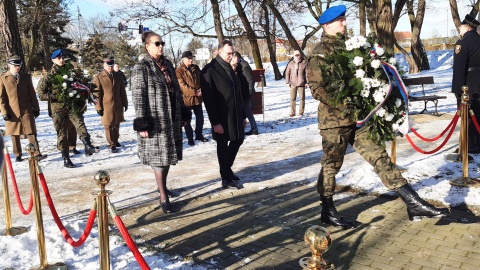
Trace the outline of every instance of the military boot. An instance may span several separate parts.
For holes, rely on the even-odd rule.
[[[90,137],[86,137],[82,139],[81,140],[84,145],[85,151],[85,155],[87,156],[91,155],[96,152],[97,152],[97,149],[91,144]]]
[[[67,150],[63,150],[62,153],[62,157],[64,161],[64,167],[70,168],[74,168],[75,166],[72,162],[69,157],[69,151]]]
[[[345,229],[348,229],[353,227],[353,222],[341,216],[337,211],[334,205],[333,198],[334,197],[323,197],[321,196],[322,207],[321,214],[321,222],[337,227]]]
[[[401,199],[406,203],[407,207],[407,211],[410,221],[419,220],[426,217],[431,218],[439,218],[444,217],[450,215],[450,212],[448,208],[437,208],[420,198],[418,194],[413,190],[409,184],[406,184],[396,190],[396,192]]]

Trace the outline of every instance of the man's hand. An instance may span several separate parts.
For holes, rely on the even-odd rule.
[[[128,108],[129,107],[124,107],[124,112],[126,112]]]
[[[149,136],[149,135],[148,131],[142,131],[138,132],[140,136],[144,138],[148,138]]]
[[[10,118],[8,114],[7,114],[3,116],[4,121],[10,121]]]
[[[103,110],[97,110],[97,114],[101,116],[103,116]]]
[[[223,126],[221,124],[217,124],[213,126],[213,128],[216,133],[223,134],[224,132]]]
[[[33,111],[33,114],[36,119],[40,114],[40,111]]]

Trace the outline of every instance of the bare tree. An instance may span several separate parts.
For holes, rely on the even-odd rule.
[[[18,24],[16,5],[16,0],[0,0],[0,26],[3,37],[5,52],[5,58],[14,55],[19,55],[24,61],[24,57]]]

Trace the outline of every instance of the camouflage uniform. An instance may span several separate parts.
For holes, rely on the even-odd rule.
[[[37,91],[39,96],[42,101],[49,101],[51,107],[53,123],[57,133],[57,148],[61,151],[69,151],[69,143],[67,139],[67,134],[69,127],[68,120],[70,120],[77,132],[80,139],[82,140],[90,137],[85,125],[84,118],[82,112],[78,112],[76,113],[62,103],[58,101],[56,97],[57,93],[52,89],[52,83],[48,81],[48,76],[51,74],[55,74],[58,66],[54,65],[52,69],[49,73],[42,77],[38,84]]]
[[[368,130],[364,127],[357,129],[354,120],[342,115],[345,108],[343,104],[334,108],[327,105],[328,96],[323,86],[320,66],[322,63],[322,56],[333,52],[333,44],[336,37],[325,34],[322,38],[322,42],[315,47],[309,60],[309,67],[307,72],[307,76],[312,94],[314,98],[320,101],[318,108],[318,120],[324,154],[321,160],[322,168],[318,177],[318,191],[322,197],[330,197],[334,194],[335,188],[335,176],[339,171],[342,165],[348,144],[352,145],[358,153],[374,167],[374,171],[378,174],[385,186],[390,189],[395,189],[399,188],[407,183],[397,168],[392,162],[386,151],[384,146],[367,138]]]

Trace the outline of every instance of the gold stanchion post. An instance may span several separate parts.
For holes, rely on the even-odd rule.
[[[3,235],[14,236],[22,234],[28,231],[29,230],[25,227],[12,227],[11,212],[11,208],[9,195],[8,180],[6,163],[4,160],[2,167],[2,179],[3,195],[5,211],[5,224],[6,226],[5,230],[0,231],[0,235]],[[4,156],[8,154],[8,151],[6,147],[4,147],[3,152]]]
[[[299,261],[300,266],[305,270],[335,269],[334,264],[327,261],[322,258],[322,253],[328,250],[331,245],[331,240],[330,233],[323,227],[315,225],[306,230],[304,236],[304,240],[307,247],[311,250],[312,254],[312,258],[306,257],[302,257]]]
[[[407,169],[397,165],[396,162],[396,138],[394,138],[391,143],[391,160],[394,165],[398,167],[397,168],[400,172],[404,172],[408,170]]]
[[[48,264],[47,260],[45,244],[45,240],[43,222],[42,210],[41,205],[38,179],[37,170],[37,160],[33,157],[36,150],[35,145],[30,143],[26,147],[26,152],[30,155],[29,160],[29,167],[31,183],[33,192],[34,202],[35,216],[37,232],[37,236],[39,252],[40,262],[40,266],[31,268],[29,269],[42,270],[57,270],[67,269],[64,263],[60,262],[53,264]]]
[[[109,245],[109,240],[108,217],[108,195],[112,192],[105,190],[105,186],[109,183],[110,179],[108,172],[102,170],[95,173],[94,179],[97,183],[100,188],[97,196],[98,210],[98,221],[99,243],[99,250],[100,270],[110,270]]]
[[[459,157],[462,162],[462,177],[449,181],[452,186],[468,187],[480,187],[480,180],[468,177],[468,120],[469,108],[468,104],[469,98],[467,85],[461,87],[463,92],[462,97],[461,110],[461,123],[460,138],[459,153]]]

